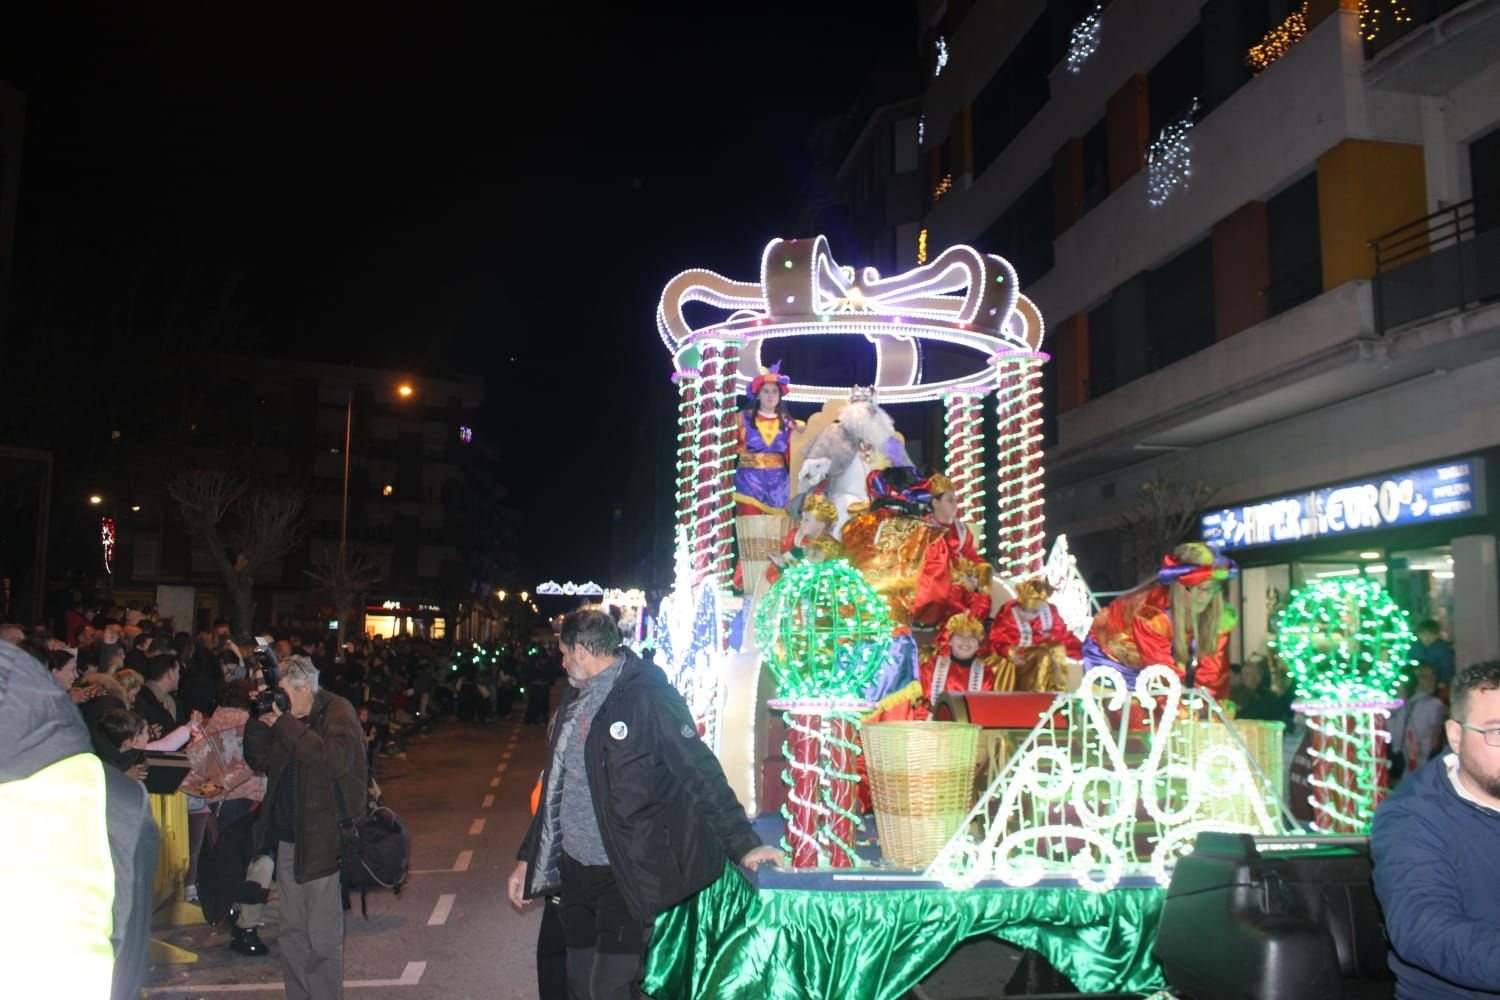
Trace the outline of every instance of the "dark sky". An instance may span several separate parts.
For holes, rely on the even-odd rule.
[[[546,540],[560,576],[602,574],[610,497],[641,465],[623,444],[656,397],[671,397],[668,360],[654,333],[653,311],[662,283],[688,265],[752,276],[764,241],[789,232],[809,163],[807,135],[814,120],[844,111],[877,65],[912,57],[916,45],[913,4],[787,4],[784,13],[727,13],[739,5],[609,5],[599,14],[582,4],[112,3],[86,6],[47,2],[8,15],[0,36],[0,77],[29,93],[16,284],[78,302],[124,271],[193,286],[196,309],[232,309],[238,343],[268,353],[430,372],[482,372],[495,402],[483,431],[500,436],[529,528],[568,522]],[[91,336],[136,338],[147,352],[156,334],[117,317]]]

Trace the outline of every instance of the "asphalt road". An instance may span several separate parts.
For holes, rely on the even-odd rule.
[[[385,891],[368,897],[368,920],[360,916],[357,899],[346,918],[345,979],[349,995],[370,1000],[429,997],[517,1000],[536,997],[535,950],[540,910],[515,911],[505,899],[505,882],[529,817],[529,796],[545,756],[544,729],[520,725],[520,707],[507,719],[482,725],[445,720],[433,732],[411,739],[404,758],[382,758],[380,779],[386,802],[411,826],[413,876],[399,897]],[[228,935],[200,925],[155,934],[199,955],[196,964],[154,966],[146,984],[152,996],[171,999],[221,996],[269,997],[282,995],[274,926],[262,933],[273,955],[248,959],[228,951]]]

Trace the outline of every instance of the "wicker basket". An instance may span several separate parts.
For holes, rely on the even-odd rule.
[[[971,806],[980,726],[959,723],[896,721],[871,724],[863,728],[863,739],[882,854],[888,859],[909,868],[924,868],[962,825]]]

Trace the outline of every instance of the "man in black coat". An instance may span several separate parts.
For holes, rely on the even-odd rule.
[[[779,849],[762,845],[728,784],[718,761],[700,739],[689,708],[661,671],[622,647],[616,622],[602,612],[586,610],[567,615],[559,635],[570,686],[564,693],[543,776],[541,801],[509,879],[508,894],[514,906],[539,896],[559,895],[567,946],[569,991],[574,997],[601,1000],[636,996],[653,917],[712,884],[722,874],[726,858],[750,868],[783,860]]]

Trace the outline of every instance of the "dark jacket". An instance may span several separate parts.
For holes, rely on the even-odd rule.
[[[621,671],[589,727],[584,747],[585,766],[600,832],[620,891],[633,915],[647,920],[711,884],[722,874],[726,857],[736,863],[761,843],[726,780],[718,760],[699,737],[690,710],[660,669],[625,649]],[[557,733],[551,736],[540,804],[517,857],[528,864],[525,895],[529,898],[558,893],[562,840],[558,826],[561,789],[552,785]],[[559,707],[560,719],[579,692],[569,684]]]
[[[295,881],[299,884],[338,873],[341,841],[333,781],[337,779],[349,816],[356,820],[363,815],[366,801],[365,743],[356,711],[346,699],[320,689],[305,723],[286,712],[270,727],[255,719],[247,722],[243,738],[244,759],[251,768],[268,776],[267,789],[255,825],[256,844],[263,850],[275,850],[269,841],[278,788],[288,764],[294,757],[298,761],[295,869]]]
[[[151,688],[143,685],[136,695],[133,711],[147,723],[149,739],[153,741],[160,739],[172,732],[182,724],[182,720],[166,708]]]
[[[1447,753],[1411,774],[1376,811],[1371,838],[1375,889],[1382,906],[1392,950],[1389,964],[1398,977],[1397,997],[1500,997],[1500,906],[1500,814],[1461,798],[1451,784]]]

